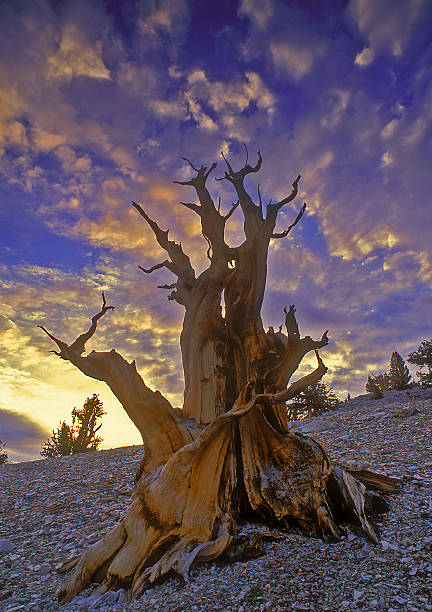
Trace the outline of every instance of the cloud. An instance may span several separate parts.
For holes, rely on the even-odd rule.
[[[102,45],[101,41],[97,41],[94,45],[89,45],[82,33],[74,24],[66,24],[63,29],[59,47],[57,51],[47,59],[48,69],[48,73],[56,78],[65,78],[69,79],[82,76],[98,79],[110,79],[110,73],[104,63],[102,56]]]
[[[358,25],[359,29],[367,38],[370,46],[356,56],[356,64],[363,66],[367,65],[372,61],[375,51],[379,52],[384,51],[390,52],[395,56],[400,56],[405,49],[422,8],[425,0],[412,0],[408,2],[401,0],[350,0],[349,11]]]
[[[276,67],[292,76],[296,80],[300,79],[311,71],[314,61],[314,55],[311,49],[309,48],[297,46],[297,45],[285,42],[270,43],[270,51],[272,59]]]
[[[373,60],[374,58],[374,51],[369,47],[365,47],[362,51],[357,54],[355,58],[355,64],[362,67],[368,66]]]
[[[0,439],[5,443],[9,461],[22,461],[31,460],[37,457],[41,449],[41,444],[50,436],[50,431],[45,427],[28,415],[12,409],[7,409],[0,405]]]
[[[238,10],[239,15],[242,16],[248,17],[257,29],[262,30],[266,29],[273,14],[273,0],[241,0]]]
[[[105,444],[128,443],[136,434],[117,402],[101,383],[86,378],[69,364],[47,355],[51,345],[36,326],[40,322],[68,341],[85,329],[99,305],[102,288],[118,309],[103,320],[89,346],[104,350],[115,346],[129,359],[135,358],[147,384],[168,394],[173,403],[182,404],[182,377],[178,339],[184,309],[170,301],[155,285],[172,282],[172,275],[164,268],[147,277],[136,269],[138,264],[148,267],[165,259],[149,227],[129,205],[137,200],[173,239],[181,241],[198,271],[208,265],[198,217],[177,202],[196,200],[194,189],[172,185],[172,179],[187,180],[194,172],[180,160],[184,154],[197,166],[220,161],[207,186],[226,213],[236,197],[229,183],[213,181],[223,174],[222,150],[237,169],[245,160],[244,142],[248,145],[250,163],[255,163],[255,150],[262,149],[264,159],[261,174],[247,177],[246,187],[256,202],[258,181],[264,201],[286,197],[297,174],[302,174],[298,199],[279,214],[278,229],[286,229],[305,200],[308,212],[290,238],[272,243],[264,323],[280,326],[283,306],[296,301],[302,332],[318,336],[329,326],[332,344],[324,352],[337,392],[362,391],[368,370],[383,369],[393,349],[408,350],[429,333],[424,313],[431,311],[432,259],[428,229],[430,225],[432,92],[425,2],[351,2],[351,25],[341,3],[299,3],[241,1],[240,5],[214,19],[199,3],[147,2],[136,4],[136,14],[121,4],[112,12],[109,3],[64,2],[60,12],[43,0],[19,10],[10,3],[2,7],[0,114],[1,180],[6,246],[0,253],[11,265],[0,267],[3,286],[0,357],[8,410],[18,405],[23,414],[36,415],[49,430],[94,392],[100,392],[107,408]],[[227,239],[236,245],[243,239],[243,220],[238,209],[228,222]]]

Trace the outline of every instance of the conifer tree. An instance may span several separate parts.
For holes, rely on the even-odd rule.
[[[419,380],[422,385],[428,386],[432,385],[432,339],[430,340],[423,340],[417,350],[409,354],[407,360],[408,362],[418,366],[420,369],[416,373]],[[421,371],[424,367],[428,370],[424,372]]]
[[[394,351],[392,354],[390,362],[389,377],[391,388],[393,390],[402,390],[407,389],[409,383],[411,379],[411,376],[407,367],[404,361],[398,352]]]
[[[383,393],[378,385],[374,376],[368,375],[368,378],[365,387],[366,391],[371,393],[372,395],[372,399],[379,399],[383,397]]]
[[[6,451],[4,449],[4,444],[0,439],[0,465],[7,463],[8,459],[8,455]]]
[[[105,413],[101,401],[95,393],[91,398],[87,398],[82,409],[73,408],[72,413],[72,426],[63,421],[57,430],[53,430],[53,434],[49,440],[44,444],[40,454],[45,457],[49,458],[75,454],[78,453],[96,450],[102,439],[100,436],[96,436],[97,431],[101,428],[101,424],[97,426],[97,419],[102,417]]]
[[[320,381],[315,384],[309,386],[292,401],[288,407],[290,420],[296,420],[300,418],[315,416],[329,409],[337,407],[340,402],[330,387],[328,389],[326,384]]]

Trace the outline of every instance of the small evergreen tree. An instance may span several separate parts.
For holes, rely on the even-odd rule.
[[[382,392],[391,390],[391,384],[390,377],[388,373],[379,373],[373,377],[377,385]]]
[[[8,459],[8,455],[6,451],[4,449],[5,445],[0,439],[0,465],[7,463]]]
[[[372,399],[379,399],[383,397],[383,394],[379,386],[376,381],[376,377],[372,375],[368,375],[368,378],[365,387],[366,391],[372,394]]]
[[[404,361],[398,352],[394,351],[391,356],[389,374],[388,374],[392,391],[393,390],[403,390],[408,388],[408,385],[411,380],[411,376],[407,367]]]
[[[73,408],[72,413],[72,425],[68,425],[64,420],[57,430],[53,430],[53,435],[44,444],[40,454],[45,457],[57,457],[95,450],[103,439],[96,435],[102,425],[97,425],[97,419],[101,418],[105,413],[103,409],[103,405],[97,394],[93,394],[92,398],[87,398],[82,409]]]
[[[391,390],[391,386],[389,374],[385,373],[379,373],[376,375],[372,374],[368,376],[368,380],[366,384],[366,390],[370,392],[374,393],[372,386],[375,386],[382,392]]]
[[[432,385],[432,339],[430,340],[423,340],[417,350],[409,354],[407,360],[408,362],[418,366],[420,369],[416,373],[421,385],[428,386]],[[428,370],[424,372],[421,371],[424,367]]]
[[[317,415],[325,411],[338,406],[340,402],[330,387],[328,389],[325,383],[320,381],[315,384],[309,386],[288,404],[288,417],[290,421]]]

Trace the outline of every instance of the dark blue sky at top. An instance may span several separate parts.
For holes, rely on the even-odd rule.
[[[24,415],[60,385],[77,405],[81,378],[63,377],[61,366],[46,362],[46,345],[34,329],[40,318],[71,337],[104,288],[118,305],[112,326],[100,331],[100,343],[115,346],[143,364],[143,379],[162,390],[172,389],[174,403],[182,403],[177,334],[183,313],[155,285],[173,281],[166,271],[147,277],[137,274],[137,264],[153,265],[162,258],[151,235],[131,210],[130,200],[137,200],[184,245],[198,269],[207,263],[195,216],[177,204],[194,198],[191,189],[175,187],[171,181],[189,176],[181,157],[190,157],[195,164],[219,162],[213,177],[220,177],[224,169],[219,151],[224,150],[236,167],[245,162],[245,143],[253,164],[260,148],[264,159],[261,173],[248,178],[247,187],[256,201],[258,182],[264,201],[285,197],[297,173],[302,173],[299,198],[279,216],[278,229],[286,229],[305,200],[308,212],[287,240],[270,245],[268,289],[263,311],[265,325],[280,325],[282,306],[295,302],[302,332],[315,335],[330,327],[331,343],[326,352],[330,381],[339,394],[361,392],[368,372],[384,368],[393,349],[406,354],[432,333],[431,175],[432,141],[432,4],[427,0],[248,0],[212,2],[194,0],[124,1],[104,0],[10,1],[0,5],[0,281],[3,287],[0,338],[0,363],[8,402],[22,402]],[[211,179],[207,185],[226,211],[234,199],[228,184]],[[229,241],[240,242],[243,222],[237,210],[227,225]],[[32,395],[22,394],[31,380]]]

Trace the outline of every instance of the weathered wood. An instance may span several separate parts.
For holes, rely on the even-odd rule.
[[[89,329],[69,345],[41,327],[58,346],[57,356],[69,361],[88,376],[106,382],[142,435],[145,453],[136,476],[136,485],[128,514],[109,534],[63,566],[62,571],[72,570],[57,593],[60,603],[68,601],[92,582],[100,582],[99,592],[126,586],[130,597],[139,595],[152,583],[173,571],[187,580],[190,564],[215,558],[225,553],[227,559],[262,555],[262,537],[238,533],[237,521],[247,514],[287,529],[293,524],[318,537],[338,539],[340,521],[354,521],[371,541],[378,540],[365,507],[372,508],[377,495],[369,490],[392,491],[400,484],[395,478],[332,463],[320,445],[310,437],[289,432],[285,402],[321,379],[327,370],[317,350],[329,344],[326,331],[318,341],[300,334],[293,304],[285,311],[285,331],[264,330],[261,313],[267,275],[267,262],[270,240],[283,238],[301,221],[306,204],[286,231],[275,232],[278,211],[296,197],[300,175],[294,180],[290,195],[264,209],[259,191],[259,204],[255,204],[243,185],[246,176],[260,171],[263,159],[259,152],[256,166],[245,165],[237,172],[224,156],[227,168],[223,178],[233,185],[238,200],[224,216],[216,206],[205,184],[216,165],[197,167],[186,160],[197,175],[178,184],[194,187],[199,203],[181,203],[200,218],[202,234],[208,243],[209,266],[198,277],[181,245],[168,239],[168,233],[149,217],[140,204],[132,204],[145,220],[169,258],[142,271],[149,273],[166,267],[177,279],[160,287],[173,290],[169,297],[186,308],[180,341],[185,384],[183,411],[174,410],[160,392],[148,388],[137,371],[135,362],[129,363],[115,350],[84,355],[86,342],[95,333],[99,319],[112,309],[104,300]],[[225,240],[225,224],[238,206],[244,219],[245,240],[239,247],[230,247]],[[318,361],[315,370],[291,384],[290,380],[305,355],[314,349]],[[220,306],[224,294],[225,314]]]

